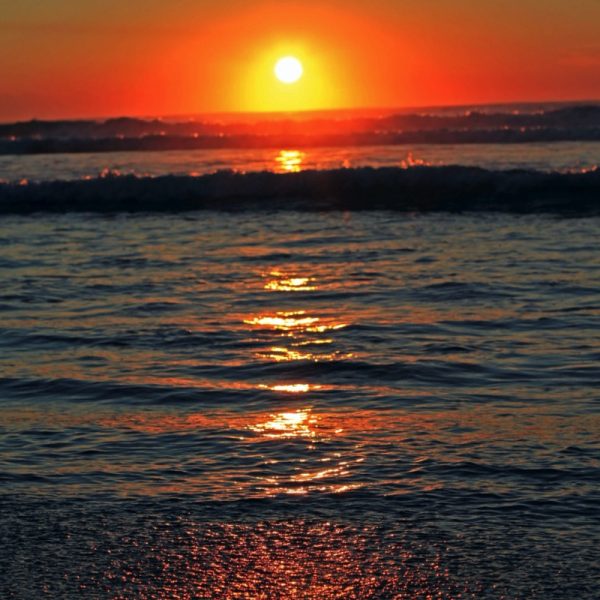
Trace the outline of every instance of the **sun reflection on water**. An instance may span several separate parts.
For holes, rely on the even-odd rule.
[[[257,482],[260,494],[270,496],[281,494],[304,495],[314,492],[341,493],[362,487],[363,482],[349,480],[354,466],[363,461],[364,457],[354,456],[345,459],[338,451],[328,456],[321,457],[316,464],[304,458],[297,459],[295,468],[290,472],[283,474],[274,471]],[[252,425],[248,425],[247,429],[259,435],[259,439],[267,439],[275,442],[296,439],[308,441],[307,450],[314,450],[316,443],[330,439],[343,433],[343,428],[321,427],[318,419],[308,408],[290,412],[283,412],[270,415],[268,419]],[[279,462],[274,459],[273,464]]]
[[[275,316],[267,315],[258,316],[243,322],[252,325],[269,327],[277,330],[288,331],[296,329],[299,330],[308,330],[310,326],[318,322],[320,318],[314,317],[304,317],[305,311],[298,311],[294,312],[278,312]]]
[[[339,322],[335,319],[328,319],[317,317],[308,316],[305,310],[287,312],[281,311],[274,314],[269,314],[261,315],[248,319],[243,320],[245,324],[261,327],[265,327],[284,332],[301,332],[320,333],[331,330],[337,330],[347,327],[348,323]]]
[[[281,150],[275,158],[276,170],[280,172],[298,172],[302,170],[302,166],[305,155],[305,153],[298,150]]]
[[[293,348],[282,346],[272,346],[267,351],[255,353],[255,357],[265,360],[271,360],[277,362],[283,362],[307,360],[315,362],[328,361],[351,358],[354,354],[350,353],[343,354],[337,351],[316,353],[297,350]],[[300,343],[295,345],[300,347],[304,343]]]
[[[299,456],[293,459],[295,466],[284,475],[277,453],[267,462],[270,471],[254,482],[255,489],[262,497],[281,494],[304,495],[314,492],[337,493],[345,492],[363,486],[361,482],[350,480],[351,471],[350,464],[364,460],[357,457],[345,458],[338,452],[320,459],[315,463],[310,456],[317,443],[342,434],[343,430],[338,423],[323,429],[309,408],[271,414],[265,419],[246,425],[246,430],[256,435],[247,440],[258,442],[268,440],[272,443],[279,441],[302,440],[306,441],[306,449],[300,444]],[[274,362],[306,360],[315,362],[348,358],[353,356],[329,349],[335,340],[322,334],[346,328],[349,324],[341,320],[337,313],[311,314],[305,310],[279,311],[251,315],[243,320],[244,324],[258,330],[259,341],[266,338],[274,344],[254,353],[258,359]],[[292,271],[273,269],[261,274],[264,279],[263,289],[272,292],[310,292],[316,289],[316,277],[306,274],[299,275],[299,270]],[[289,394],[304,394],[324,387],[306,382],[261,384],[262,389]],[[316,346],[329,352],[315,352]],[[277,343],[273,337],[286,340]]]
[[[313,280],[312,278],[302,277],[295,277],[287,278],[283,277],[278,279],[273,279],[264,284],[264,289],[274,291],[293,292],[316,291],[316,286],[310,284]]]
[[[271,415],[267,421],[248,426],[250,430],[272,439],[297,438],[297,437],[314,438],[316,434],[314,427],[317,422],[317,418],[311,413],[309,409],[302,409],[292,412],[284,412]]]
[[[296,311],[280,311],[273,313],[261,314],[242,320],[246,325],[250,325],[260,330],[272,331],[280,337],[291,338],[287,343],[280,342],[255,352],[254,356],[262,360],[280,362],[306,360],[317,362],[343,359],[352,357],[352,354],[343,354],[338,351],[320,352],[315,352],[313,346],[331,346],[334,340],[317,334],[344,329],[349,325],[345,322],[341,322],[337,316],[317,316],[309,315],[304,309]]]
[[[287,274],[281,271],[274,270],[261,275],[269,280],[263,286],[265,290],[283,292],[300,292],[313,291],[318,288],[314,285],[315,277],[310,277]]]
[[[277,384],[273,385],[261,384],[260,383],[259,388],[274,391],[291,393],[293,394],[306,393],[312,390],[317,390],[323,387],[319,385],[314,385],[306,383],[296,383],[294,384]]]

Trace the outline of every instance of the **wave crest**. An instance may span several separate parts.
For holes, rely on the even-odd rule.
[[[203,210],[282,209],[307,210],[387,210],[425,212],[430,211],[502,211],[520,213],[546,212],[600,214],[600,169],[566,173],[527,170],[494,171],[475,167],[453,166],[416,166],[409,168],[367,168],[308,171],[281,174],[269,172],[242,173],[226,171],[200,176],[178,176],[140,177],[132,175],[114,175],[71,181],[0,183],[0,214],[26,214],[40,211],[59,212],[173,212]]]

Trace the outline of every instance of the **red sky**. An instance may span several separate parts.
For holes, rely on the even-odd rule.
[[[596,99],[600,97],[600,4],[597,0],[505,0],[501,3],[484,0],[365,0],[288,2],[181,0],[85,0],[18,0],[0,0],[0,119],[101,117],[119,115],[170,115],[215,112],[293,110],[328,108],[392,107],[524,101]],[[289,87],[275,80],[272,70],[278,56],[294,54],[304,63],[304,78]]]

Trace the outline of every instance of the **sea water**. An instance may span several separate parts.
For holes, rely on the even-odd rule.
[[[519,215],[503,212],[410,212],[391,210],[297,210],[255,206],[242,210],[76,212],[7,214],[0,219],[0,587],[3,597],[110,598],[589,599],[598,598],[600,526],[600,299],[599,216],[562,216],[549,211]],[[226,167],[240,172],[391,166],[408,170],[431,163],[568,173],[597,165],[597,144],[545,145],[296,150],[145,153],[130,155],[51,155],[2,158],[5,181],[81,180],[106,168],[149,178],[174,173],[195,177]]]

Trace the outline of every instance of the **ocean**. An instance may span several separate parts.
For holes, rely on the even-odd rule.
[[[154,133],[130,129],[149,126],[133,120],[114,139],[88,125],[42,123],[6,125],[0,147],[0,591],[3,598],[394,599],[593,600],[600,596],[600,491],[600,145],[598,108],[512,108],[459,115],[435,112],[442,126],[411,130],[434,141],[406,142],[406,128],[392,135],[360,120],[365,142],[348,145],[348,133],[281,146],[229,133],[219,147],[180,147],[213,139],[194,134],[158,149]],[[490,139],[485,143],[464,139],[465,133]],[[550,138],[514,141],[518,135]],[[527,125],[510,121],[525,113]]]

